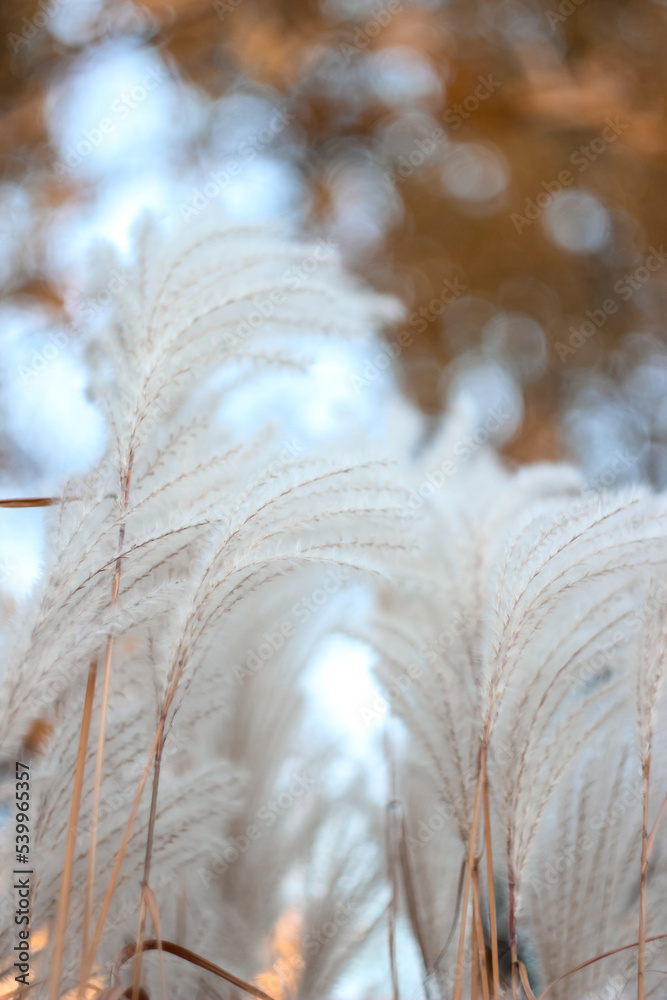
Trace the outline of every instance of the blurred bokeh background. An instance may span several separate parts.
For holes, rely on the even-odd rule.
[[[505,451],[516,461],[569,455],[580,459],[594,482],[613,466],[615,478],[647,477],[660,486],[667,484],[667,422],[665,326],[667,271],[660,253],[665,226],[667,4],[662,0],[370,0],[5,0],[0,11],[0,218],[1,376],[0,473],[4,488],[21,489],[40,476],[87,460],[99,436],[76,363],[77,329],[69,325],[80,297],[88,248],[102,237],[126,249],[132,220],[149,208],[168,225],[217,203],[231,219],[266,220],[335,240],[355,272],[406,301],[407,317],[402,343],[390,332],[400,384],[428,415],[437,415],[455,383],[488,400],[503,399],[517,411],[507,425]],[[93,318],[98,304],[92,300],[82,310]]]
[[[0,19],[0,495],[50,494],[68,473],[83,470],[100,454],[104,434],[98,413],[86,398],[79,334],[105,311],[113,286],[92,297],[86,291],[87,260],[93,244],[106,239],[127,255],[133,221],[150,209],[168,228],[217,204],[230,220],[271,222],[286,230],[336,242],[352,271],[405,301],[406,321],[387,333],[386,351],[368,358],[333,346],[298,394],[277,392],[249,402],[236,419],[285,416],[296,443],[333,435],[341,416],[372,437],[379,412],[392,427],[382,387],[393,378],[429,425],[458,393],[482,409],[503,411],[497,442],[511,462],[568,457],[582,463],[591,488],[606,488],[641,479],[667,487],[667,244],[667,0],[144,0],[1,0]],[[347,729],[357,757],[367,753],[368,729],[359,725],[358,707],[374,699],[368,651],[335,635],[323,649],[313,682],[331,714],[357,718]],[[39,573],[44,531],[43,510],[4,511],[0,524],[0,592],[5,613]]]
[[[667,486],[667,237],[666,0],[145,0],[4,0],[0,8],[0,488],[3,496],[53,492],[66,474],[87,467],[104,446],[100,416],[86,399],[79,333],[102,315],[115,287],[86,297],[87,260],[95,243],[107,239],[127,254],[133,221],[150,209],[168,228],[217,204],[229,219],[266,222],[337,243],[352,271],[405,301],[404,326],[387,332],[386,354],[354,358],[362,380],[351,378],[350,358],[332,348],[300,393],[263,395],[264,416],[284,415],[299,439],[331,435],[341,414],[353,415],[358,434],[370,434],[389,366],[404,395],[432,422],[457,392],[485,409],[503,408],[497,442],[512,462],[569,457],[581,462],[592,487],[603,488],[642,478]],[[43,511],[6,512],[0,523],[0,571],[3,592],[24,593],[38,574],[43,540]],[[236,417],[254,420],[255,399]]]

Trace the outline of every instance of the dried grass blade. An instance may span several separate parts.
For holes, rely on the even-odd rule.
[[[526,967],[524,963],[519,960],[518,964],[521,981],[528,1000],[537,1000],[531,988]]]
[[[97,829],[101,790],[107,712],[114,641],[113,635],[109,633],[107,639],[98,739],[91,819],[91,830],[83,928],[82,957],[82,969],[88,952],[88,938],[92,916],[95,873]],[[119,594],[122,563],[122,555],[125,537],[125,522],[121,521],[119,529],[117,555],[114,574],[112,582],[111,605],[112,612],[116,610]],[[128,508],[133,454],[132,450],[124,474],[124,484],[122,510],[123,516]]]
[[[90,834],[83,928],[82,955],[86,955],[88,950],[90,927],[92,919],[93,901],[95,878],[96,850],[99,812],[100,806],[107,709],[109,695],[111,664],[113,649],[113,636],[109,635],[107,639],[103,677],[99,727],[91,812]],[[112,608],[116,604],[112,599]],[[80,997],[82,985],[82,981],[80,987]]]
[[[476,923],[473,921],[471,939],[471,990],[470,992],[471,1000],[478,1000],[479,996],[478,982],[479,970],[478,954],[477,933]]]
[[[158,741],[155,755],[153,781],[147,839],[145,854],[142,884],[142,892],[149,885],[153,843],[156,818],[158,789],[160,776],[161,757],[165,740],[164,729],[166,714],[162,714],[158,723],[157,731]],[[145,935],[145,924],[146,910],[143,895],[141,899],[133,976],[132,1000],[138,1000],[140,991],[140,985],[143,950],[142,946]]]
[[[651,754],[650,749],[644,760],[643,773],[643,809],[640,889],[638,944],[638,981],[637,992],[638,1000],[644,1000],[645,956],[646,932],[646,910],[648,855],[648,845],[649,837],[648,826]]]
[[[164,939],[161,946],[163,951],[176,956],[216,975],[261,1000],[273,1000],[272,997],[257,987],[237,977],[199,955],[182,946]],[[135,952],[135,943],[133,942],[125,947],[121,952],[114,967],[115,975],[123,965],[132,958]],[[154,939],[143,941],[143,951],[156,950],[158,946],[158,941]]]
[[[60,980],[69,906],[76,839],[82,792],[85,764],[94,698],[97,667],[97,660],[93,659],[90,663],[85,696],[71,803],[64,864],[56,921],[54,947],[49,982],[49,1000],[57,1000],[60,992]]]
[[[130,994],[131,1000],[139,1000],[141,992],[141,985],[143,945],[145,940],[146,902],[143,891],[146,886],[142,885],[142,893],[140,898],[139,917],[139,927],[135,944],[135,958],[133,966],[132,986]]]
[[[466,926],[471,884],[472,873],[476,851],[476,846],[482,797],[483,777],[483,772],[485,768],[486,750],[483,743],[480,748],[476,789],[469,837],[467,861],[464,881],[459,942],[457,956],[453,1000],[462,1000],[464,966]]]
[[[155,896],[151,888],[146,884],[142,889],[142,894],[145,899],[146,903],[155,931],[158,947],[160,975],[163,996],[163,1000],[167,1000],[166,982],[161,934],[161,929],[159,909]]]
[[[0,507],[5,508],[27,508],[42,507],[59,504],[62,498],[56,497],[29,497],[25,498],[13,498],[0,500]],[[70,500],[75,498],[66,498]]]
[[[483,792],[484,800],[484,830],[487,865],[488,898],[489,908],[489,925],[491,945],[493,986],[494,1000],[500,1000],[500,983],[497,920],[491,834],[488,776],[488,769],[485,767]]]
[[[489,983],[486,960],[486,951],[481,916],[479,885],[479,873],[477,861],[474,866],[472,881],[473,903],[473,926],[476,931],[476,937],[478,953],[477,960],[478,958],[481,977],[483,1000],[490,1000],[489,993]],[[476,960],[473,948],[473,964]]]
[[[83,955],[82,978],[87,981],[99,945],[113,895],[138,811],[140,802],[158,744],[160,734],[156,733],[133,803],[131,812],[121,844],[119,848],[104,898],[92,942],[87,955]]]
[[[573,974],[595,963],[620,952],[639,946],[639,942],[636,941],[629,944],[612,949],[582,963],[564,973],[551,982],[539,996],[536,1000],[542,1000],[552,988],[564,979]],[[649,943],[667,938],[667,932],[646,938],[646,943]]]

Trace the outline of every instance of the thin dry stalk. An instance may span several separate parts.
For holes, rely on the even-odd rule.
[[[637,992],[638,1000],[644,1000],[646,925],[647,868],[649,859],[649,840],[648,821],[651,755],[650,751],[645,756],[642,772],[643,780],[643,815],[640,886],[638,949],[638,981]]]
[[[158,733],[156,733],[133,803],[131,812],[116,859],[103,901],[99,917],[88,953],[83,956],[82,975],[84,982],[88,979],[102,935],[111,902],[135,822],[143,792],[158,745]]]
[[[478,1000],[479,996],[478,978],[479,972],[479,967],[477,953],[477,933],[476,922],[473,921],[471,941],[471,1000]]]
[[[156,937],[158,944],[159,968],[162,993],[163,1000],[167,1000],[166,978],[165,973],[164,960],[161,931],[161,924],[158,904],[154,894],[148,886],[145,886],[142,893],[142,900],[145,900],[145,904],[150,914]]]
[[[551,982],[539,996],[536,1000],[543,1000],[551,989],[560,982],[571,975],[603,959],[638,946],[638,941],[609,950],[579,964],[561,975]],[[661,934],[652,936],[645,938],[645,943],[650,943],[667,938],[667,932]]]
[[[511,963],[512,1000],[518,1000],[519,995],[518,988],[518,972],[517,955],[516,932],[516,910],[515,887],[514,875],[511,868],[508,874],[508,910]]]
[[[142,880],[142,891],[139,908],[139,924],[136,941],[135,950],[135,959],[133,965],[133,978],[132,985],[131,1000],[139,1000],[141,992],[142,959],[145,936],[146,910],[145,897],[143,891],[146,887]]]
[[[159,736],[154,764],[153,783],[142,884],[142,894],[139,915],[139,924],[136,945],[135,959],[133,967],[133,977],[132,1000],[138,1000],[139,995],[142,966],[143,946],[145,931],[146,913],[145,896],[151,891],[149,887],[150,873],[156,816],[157,802],[161,765],[161,760],[165,742],[164,730],[166,719],[166,713],[160,715],[157,730]]]
[[[172,954],[229,982],[260,1000],[273,1000],[272,997],[257,987],[237,977],[192,951],[170,941],[164,940],[161,943],[161,949],[166,953]],[[135,950],[135,946],[132,942],[121,951],[111,975],[115,980],[122,965],[133,957]],[[143,951],[156,950],[160,945],[157,940],[151,939],[143,943]]]
[[[473,964],[478,959],[480,971],[482,987],[483,1000],[490,1000],[489,991],[489,979],[487,970],[485,941],[482,924],[479,888],[479,876],[478,859],[476,859],[473,872],[472,881],[473,903],[473,925],[475,929],[478,949],[478,955],[476,960],[473,949]]]
[[[484,805],[484,830],[487,865],[488,898],[489,906],[489,922],[492,963],[492,975],[494,1000],[500,1000],[500,981],[497,924],[492,846],[488,776],[488,771],[485,766],[483,787]]]
[[[54,505],[60,503],[60,498],[56,497],[30,497],[28,498],[13,498],[0,500],[0,507],[5,508],[21,508],[40,507]]]
[[[69,820],[63,875],[56,920],[54,946],[49,985],[49,1000],[57,1000],[60,992],[60,980],[62,969],[62,962],[67,924],[76,838],[82,793],[85,764],[94,698],[97,668],[97,659],[90,662],[81,726]]]
[[[86,954],[88,949],[90,925],[92,920],[93,898],[96,857],[96,847],[98,827],[98,817],[101,794],[103,758],[104,749],[106,722],[106,711],[109,694],[111,661],[113,650],[113,638],[110,634],[107,638],[104,666],[101,704],[92,805],[90,829],[90,838],[83,927],[82,954]],[[80,982],[79,997],[83,996],[83,982]],[[114,589],[116,594],[115,585],[116,581],[114,576]],[[112,600],[112,609],[116,602]]]
[[[455,974],[453,1000],[462,1000],[466,926],[473,869],[475,858],[482,799],[483,781],[483,774],[486,766],[487,748],[486,744],[483,740],[480,744],[476,789],[468,843],[468,849],[463,891],[460,932]]]
[[[528,974],[525,964],[520,961],[519,963],[519,972],[522,984],[528,1000],[536,1000],[535,996],[530,985]]]
[[[86,956],[88,949],[88,940],[92,918],[98,822],[101,794],[107,712],[114,641],[111,632],[107,637],[98,737],[91,817],[90,839],[83,927],[82,956]],[[120,585],[122,557],[125,535],[125,521],[120,522],[116,563],[112,584],[111,607],[112,615],[117,607]],[[122,517],[128,509],[133,455],[130,451],[130,458],[123,477]],[[79,996],[82,998],[83,976],[79,988]]]

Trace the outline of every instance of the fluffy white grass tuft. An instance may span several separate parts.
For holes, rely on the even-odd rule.
[[[350,959],[383,922],[389,926],[389,963],[396,998],[400,981],[393,940],[402,907],[421,957],[426,997],[527,997],[663,996],[667,953],[667,863],[659,826],[667,804],[667,746],[664,681],[667,664],[667,497],[644,490],[595,495],[569,465],[537,465],[512,471],[454,414],[419,454],[395,457],[285,454],[277,427],[245,439],[220,420],[220,399],[268,369],[305,368],[317,337],[368,337],[399,314],[394,302],[354,287],[328,249],[286,244],[264,229],[226,228],[213,216],[166,239],[148,223],[139,232],[133,278],[87,341],[92,395],[107,415],[109,435],[106,457],[86,478],[67,484],[53,518],[49,560],[41,587],[16,619],[2,676],[0,741],[7,758],[31,758],[33,862],[32,924],[48,930],[48,944],[37,958],[34,994],[56,1000],[69,990],[131,996],[238,996],[238,990],[311,1000],[329,994]],[[334,749],[306,734],[301,679],[316,641],[347,622],[336,595],[348,579],[363,579],[376,596],[375,614],[361,635],[377,647],[379,679],[391,709],[402,721],[390,804],[379,817],[361,779],[341,788],[328,778]],[[293,610],[313,593],[329,594],[326,609],[302,622]],[[12,910],[2,914],[0,956],[12,953]],[[3,875],[9,888],[12,840],[3,831]],[[242,979],[241,987],[215,975],[210,962]],[[170,944],[167,952],[143,949],[151,935]],[[38,755],[36,734],[48,734],[47,753]],[[186,964],[193,951],[209,969]],[[100,253],[100,275],[115,261]]]
[[[163,938],[187,947],[248,980],[260,974],[267,960],[267,943],[285,904],[285,876],[303,862],[328,813],[315,803],[327,784],[320,751],[299,752],[297,739],[303,708],[298,685],[319,625],[294,623],[290,608],[320,585],[327,568],[386,577],[410,553],[411,538],[399,530],[405,496],[394,463],[381,458],[340,455],[287,457],[275,427],[246,440],[217,417],[222,391],[247,383],[266,368],[307,367],[308,350],[319,337],[368,337],[399,312],[395,302],[354,287],[329,249],[286,243],[264,229],[227,228],[213,216],[166,239],[149,222],[140,229],[132,275],[87,343],[92,396],[108,416],[108,453],[90,474],[63,487],[64,502],[55,510],[44,581],[15,624],[2,677],[0,742],[7,757],[31,758],[34,871],[31,925],[49,930],[48,944],[35,966],[35,994],[55,998],[88,982],[119,981],[160,995],[159,961],[168,964],[170,993],[190,997],[194,981],[210,995],[231,995],[231,986],[172,957],[141,953],[151,922]],[[349,895],[359,905],[337,940],[299,970],[305,996],[333,983],[367,919],[362,903],[378,883],[369,870]],[[350,795],[348,806],[357,817],[359,850],[368,839],[366,803]],[[327,914],[327,894],[304,909],[303,934]],[[51,732],[45,756],[30,754],[35,722]],[[12,953],[14,922],[2,914],[0,955]],[[3,877],[11,879],[10,836],[3,838]],[[135,961],[118,968],[118,955],[136,939]],[[118,263],[106,251],[97,260],[100,276]],[[332,857],[345,866],[348,846],[330,843]],[[79,751],[79,734],[89,726],[89,736]]]
[[[425,982],[433,980],[440,995],[460,997],[464,990],[499,996],[505,987],[518,997],[523,973],[536,993],[581,962],[634,941],[667,932],[664,852],[655,852],[646,879],[640,875],[642,848],[642,770],[646,797],[652,747],[655,760],[666,646],[667,568],[667,498],[646,491],[592,496],[572,467],[536,465],[510,473],[489,451],[466,448],[470,429],[451,421],[413,469],[414,496],[430,497],[423,505],[424,532],[433,558],[433,583],[395,584],[379,587],[376,619],[370,635],[382,655],[378,674],[388,700],[405,725],[407,741],[401,781],[406,813],[405,843],[412,860],[406,883],[407,908],[423,957]],[[600,995],[607,984],[622,982],[618,997],[637,987],[637,947],[590,965],[552,988],[553,997]],[[665,946],[654,941],[641,995],[662,995]],[[654,823],[667,782],[664,759],[653,777],[661,792],[650,815]]]

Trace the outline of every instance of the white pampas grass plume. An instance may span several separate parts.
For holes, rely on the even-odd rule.
[[[416,915],[412,922],[424,956],[425,975],[435,975],[443,989],[460,998],[473,966],[471,923],[481,919],[497,994],[505,974],[517,990],[520,957],[529,967],[535,992],[572,967],[571,954],[592,958],[596,949],[613,948],[636,929],[637,905],[629,924],[626,918],[633,881],[637,890],[641,818],[637,800],[621,831],[590,837],[591,846],[549,891],[564,931],[548,940],[547,922],[535,919],[535,905],[544,906],[540,869],[558,844],[560,852],[575,850],[595,810],[612,809],[614,794],[633,758],[628,718],[633,687],[637,688],[640,743],[650,741],[664,670],[664,621],[650,623],[643,649],[640,634],[646,611],[644,581],[667,566],[667,498],[642,490],[600,496],[585,488],[577,470],[564,466],[535,465],[510,473],[488,449],[471,447],[469,429],[454,420],[441,431],[415,462],[411,507],[419,511],[432,562],[430,585],[415,577],[412,587],[390,583],[379,590],[375,626],[369,635],[380,653],[379,676],[392,709],[404,722],[410,749],[404,762],[403,797],[412,844],[420,846],[414,860]],[[619,885],[601,922],[586,923],[587,906],[600,910],[601,889],[592,891],[610,864]],[[609,739],[620,743],[618,768],[592,766]],[[648,893],[647,919],[655,931],[662,868],[655,862],[654,891]],[[449,860],[434,893],[434,876],[441,863],[431,856],[435,825]],[[592,966],[573,983],[605,984],[609,967]],[[439,953],[428,937],[435,920],[444,949]],[[426,774],[417,782],[411,779],[417,760]],[[473,885],[477,878],[481,912],[476,914]],[[585,899],[577,896],[585,877],[591,887]],[[462,870],[463,908],[456,888]],[[511,964],[504,964],[503,946],[510,950]],[[571,996],[567,980],[559,995]],[[489,925],[491,906],[497,929]]]
[[[219,398],[270,368],[307,367],[309,346],[320,337],[369,337],[400,312],[395,302],[358,288],[344,273],[330,244],[290,244],[263,228],[225,226],[214,214],[165,238],[150,221],[138,230],[133,272],[87,340],[91,394],[108,417],[108,449],[97,468],[63,488],[63,501],[54,514],[43,581],[16,621],[1,678],[0,744],[7,755],[26,753],[26,736],[39,718],[52,728],[47,756],[31,758],[36,877],[32,900],[34,926],[49,928],[49,942],[37,965],[36,995],[55,997],[91,977],[107,977],[125,944],[143,937],[155,915],[144,911],[149,889],[159,910],[163,936],[176,935],[197,918],[199,945],[249,978],[259,973],[266,936],[281,910],[283,879],[316,834],[312,810],[294,812],[222,872],[216,860],[237,844],[285,779],[302,708],[296,689],[315,633],[292,619],[290,609],[316,587],[327,569],[388,578],[410,555],[413,540],[402,529],[405,493],[393,463],[371,456],[285,454],[275,427],[247,439],[219,421]],[[350,949],[347,935],[308,967],[307,982],[329,986]],[[238,661],[276,626],[282,639],[259,676],[249,678]],[[77,752],[87,670],[97,679],[87,749]],[[175,990],[187,990],[189,969],[168,958]],[[10,954],[12,926],[2,915],[0,954]],[[152,955],[145,962],[152,995],[161,989]],[[74,775],[81,779],[80,805],[69,819]],[[98,254],[100,274],[118,265],[110,251]],[[9,842],[3,840],[3,876],[10,877]],[[195,879],[206,890],[195,894],[182,888]],[[134,959],[134,980],[141,980],[142,960]]]

